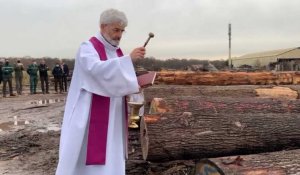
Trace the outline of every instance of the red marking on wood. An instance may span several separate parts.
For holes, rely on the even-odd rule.
[[[144,117],[144,120],[148,123],[155,123],[156,122],[161,118],[157,115],[148,115]]]

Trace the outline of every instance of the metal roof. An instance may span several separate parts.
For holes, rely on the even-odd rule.
[[[250,58],[257,58],[268,57],[277,56],[291,51],[296,49],[300,49],[300,47],[293,47],[295,48],[282,49],[269,51],[261,52],[253,53],[244,55],[239,57],[234,58],[232,58],[236,60]]]

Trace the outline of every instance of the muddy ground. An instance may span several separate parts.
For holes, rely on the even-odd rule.
[[[54,174],[57,162],[60,130],[63,114],[66,94],[55,94],[53,93],[45,95],[41,94],[29,95],[27,91],[25,94],[20,96],[6,98],[0,97],[0,175],[47,175]]]
[[[52,90],[50,94],[45,95],[41,94],[29,95],[28,90],[26,90],[24,95],[14,97],[4,98],[0,95],[0,175],[49,175],[54,174],[56,168],[58,157],[58,150],[60,130],[64,109],[66,94],[55,94]],[[212,92],[221,93],[214,95],[221,96],[227,96],[231,88],[233,96],[256,96],[252,94],[253,86],[236,86],[228,87],[217,86],[209,87],[203,86],[206,92]],[[299,92],[300,87],[296,86],[292,87]]]

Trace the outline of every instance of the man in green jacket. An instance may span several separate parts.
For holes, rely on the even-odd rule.
[[[29,74],[30,78],[30,93],[32,94],[36,94],[36,90],[38,78],[38,71],[39,69],[37,64],[36,61],[32,61],[34,62],[28,66],[27,73]]]
[[[5,63],[2,68],[2,72],[3,86],[3,97],[6,97],[6,85],[8,82],[9,88],[10,96],[14,96],[12,86],[12,74],[14,70],[12,65],[11,67],[10,63],[9,65],[9,60],[7,59],[6,58]]]
[[[15,71],[15,76],[16,86],[16,90],[19,96],[20,95],[22,94],[22,87],[23,77],[23,73],[24,67],[20,60],[21,59],[18,59],[16,64],[15,65],[14,69]]]

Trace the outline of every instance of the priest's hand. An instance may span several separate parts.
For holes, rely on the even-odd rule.
[[[135,48],[130,54],[130,56],[133,62],[137,61],[139,59],[144,58],[146,51],[144,47],[137,47],[139,48]]]

